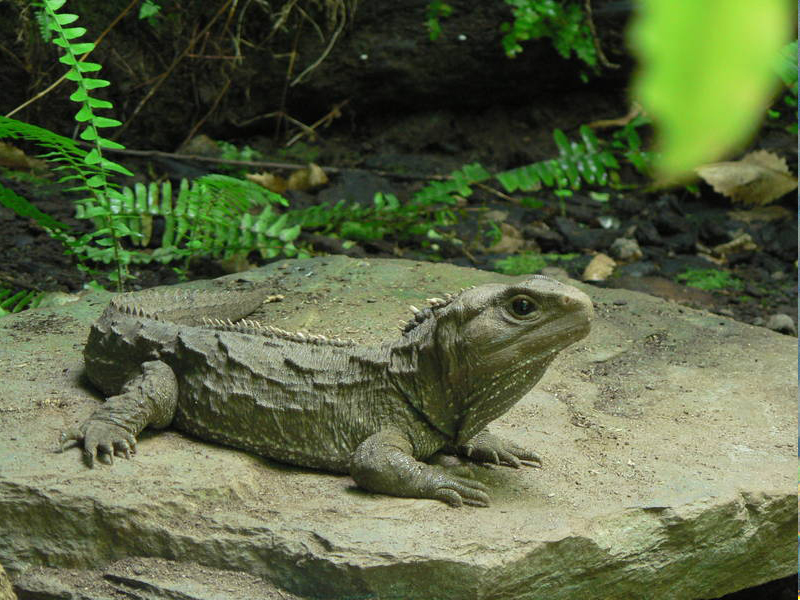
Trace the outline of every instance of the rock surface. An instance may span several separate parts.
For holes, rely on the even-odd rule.
[[[0,600],[17,600],[17,597],[14,592],[12,588],[11,584],[5,571],[2,565],[0,563]]]
[[[89,325],[107,303],[108,295],[93,295],[69,306],[37,310],[0,319],[0,557],[19,589],[37,597],[239,598],[291,596],[271,585],[301,596],[424,599],[708,599],[796,572],[796,343],[788,337],[628,291],[598,289],[578,284],[595,302],[597,316],[590,336],[558,357],[536,389],[494,425],[493,430],[537,450],[545,460],[544,470],[475,467],[474,475],[491,487],[492,507],[453,509],[438,502],[371,495],[356,489],[349,478],[285,466],[169,431],[142,435],[135,458],[86,469],[77,450],[54,454],[59,431],[84,419],[100,401],[81,379],[81,351]],[[286,301],[265,306],[255,317],[283,328],[344,335],[363,341],[389,336],[396,320],[408,316],[405,306],[469,285],[510,279],[498,274],[435,264],[328,257],[273,265],[245,274],[249,280],[272,279]],[[81,580],[95,584],[73,594]]]

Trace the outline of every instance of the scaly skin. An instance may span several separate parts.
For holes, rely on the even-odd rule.
[[[286,463],[350,474],[359,486],[370,491],[399,496],[438,499],[453,505],[489,505],[486,486],[423,462],[439,451],[459,454],[473,460],[511,466],[541,466],[540,456],[487,433],[485,425],[503,414],[535,385],[557,353],[589,333],[592,307],[589,297],[575,288],[539,275],[525,281],[511,285],[489,284],[430,301],[430,307],[415,312],[399,339],[379,346],[359,346],[351,342],[287,332],[242,319],[271,298],[263,289],[246,292],[136,292],[115,297],[91,330],[84,354],[88,378],[109,397],[81,426],[62,434],[62,448],[72,441],[80,443],[91,466],[101,454],[111,462],[115,454],[128,457],[135,452],[136,438],[145,427],[161,428],[171,426],[206,440],[222,443]]]

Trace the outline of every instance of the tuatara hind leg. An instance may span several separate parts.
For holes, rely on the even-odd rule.
[[[489,433],[484,429],[464,444],[456,448],[457,453],[477,462],[486,462],[518,468],[524,464],[528,466],[538,467],[542,466],[541,458],[534,452],[523,448],[513,443],[493,435]]]
[[[136,437],[147,426],[158,428],[165,427],[170,424],[175,414],[178,395],[178,385],[176,377],[168,365],[160,361],[150,361],[142,364],[140,373],[127,382],[119,395],[109,397],[84,423],[61,434],[60,445],[62,451],[72,442],[82,443],[85,459],[91,467],[99,455],[105,455],[112,464],[114,453],[129,458],[130,454],[135,453]]]
[[[413,448],[411,442],[397,430],[388,429],[380,431],[366,439],[357,447],[351,459],[350,470],[351,476],[360,487],[369,491],[404,497],[427,498],[439,500],[454,506],[466,504],[478,506],[488,506],[489,500],[486,487],[480,482],[463,477],[452,475],[440,468],[417,461],[412,455]]]

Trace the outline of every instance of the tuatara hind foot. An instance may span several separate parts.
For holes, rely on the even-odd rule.
[[[456,449],[458,454],[477,462],[485,462],[519,468],[524,465],[538,468],[542,468],[542,461],[539,455],[532,451],[523,448],[513,443],[493,435],[484,430]]]

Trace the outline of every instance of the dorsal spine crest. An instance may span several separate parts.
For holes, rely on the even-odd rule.
[[[409,307],[413,315],[411,319],[404,323],[401,322],[400,329],[404,335],[408,333],[427,320],[432,318],[436,318],[440,310],[448,306],[463,293],[468,290],[472,289],[476,286],[471,286],[467,288],[461,288],[458,293],[454,294],[448,293],[444,295],[444,298],[434,297],[427,299],[429,306],[423,309],[420,309],[412,305]]]
[[[273,326],[265,325],[253,320],[244,320],[234,323],[229,320],[223,320],[208,318],[203,318],[204,327],[220,331],[224,331],[277,338],[289,341],[317,345],[327,345],[341,347],[351,347],[356,345],[355,341],[351,339],[345,340],[337,337],[333,338],[318,334],[308,334],[300,332],[291,332]]]

